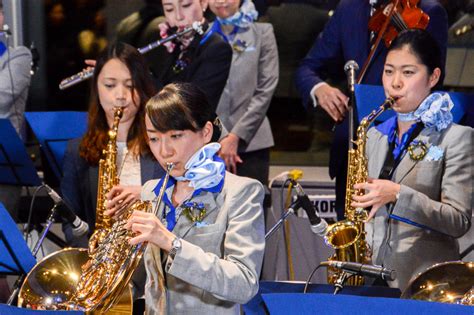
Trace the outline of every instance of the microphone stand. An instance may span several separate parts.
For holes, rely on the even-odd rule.
[[[340,275],[334,283],[335,289],[333,294],[335,295],[337,294],[343,289],[345,281],[352,276],[353,276],[353,274],[343,271],[342,271]]]
[[[348,147],[349,149],[353,149],[354,145],[353,143],[355,130],[355,126],[359,123],[356,121],[355,108],[355,93],[356,73],[359,69],[358,63],[353,60],[348,60],[344,66],[344,72],[346,73],[348,84],[348,91],[350,95],[349,99],[348,120],[349,118],[348,127],[349,128]]]
[[[300,203],[298,198],[294,203],[291,204],[287,210],[280,218],[275,224],[265,235],[265,240],[266,240],[277,230],[278,230],[285,221],[290,214],[294,214],[295,212],[294,208],[298,209],[300,207]]]
[[[54,218],[56,214],[57,204],[55,204],[51,210],[50,214],[46,222],[46,225],[36,243],[34,248],[32,252],[33,257],[37,258],[36,257],[36,256],[40,248],[54,221]],[[27,273],[23,273],[16,281],[13,287],[12,293],[11,294],[7,302],[7,305],[12,305],[18,294],[21,286],[26,277]]]
[[[350,91],[349,104],[349,117],[348,115],[349,123],[349,140],[348,145],[349,149],[353,149],[354,147],[355,131],[357,125],[356,121],[355,104],[355,98],[354,87],[353,85]]]

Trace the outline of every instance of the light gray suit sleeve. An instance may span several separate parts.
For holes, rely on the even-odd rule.
[[[6,51],[2,58],[4,62],[3,66],[0,69],[0,103],[8,102],[11,103],[12,88],[17,97],[23,90],[29,86],[30,82],[30,78],[31,60],[32,60],[31,53],[26,47],[20,46],[15,48],[9,48],[10,52]]]
[[[258,23],[256,24],[261,40],[261,49],[259,59],[258,77],[257,84],[246,111],[235,124],[231,131],[248,144],[257,131],[265,117],[273,95],[277,85],[279,76],[279,63],[277,46],[272,24]],[[245,80],[245,78],[238,78],[241,80]]]
[[[226,229],[223,244],[224,250],[222,259],[213,253],[204,252],[202,248],[182,239],[182,249],[175,257],[168,271],[169,274],[196,287],[200,288],[210,293],[219,299],[242,304],[251,299],[258,291],[258,282],[264,251],[264,225],[262,205],[264,195],[263,186],[257,181],[246,179],[242,186],[242,179],[228,190],[225,203],[219,211],[226,211],[228,216]]]
[[[401,217],[439,232],[455,237],[460,237],[470,229],[473,201],[473,161],[474,129],[460,126],[454,126],[444,135],[442,143],[446,143],[444,160],[437,161],[444,170],[439,171],[441,175],[440,186],[440,201],[434,200],[430,198],[416,187],[410,188],[402,183],[399,200],[395,204],[392,214]],[[424,168],[418,171],[418,181],[420,186],[440,184],[434,180],[435,169]],[[422,163],[430,163],[421,161],[415,167],[420,168]],[[431,189],[436,189],[433,185]]]
[[[13,124],[18,130],[21,123],[25,107],[27,93],[30,83],[30,72],[32,56],[28,48],[21,46],[14,48],[8,48],[8,49],[1,58],[0,69],[0,118],[11,118]]]

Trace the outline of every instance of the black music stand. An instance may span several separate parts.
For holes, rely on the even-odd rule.
[[[0,184],[20,186],[40,186],[42,182],[39,177],[33,163],[27,153],[23,143],[8,119],[0,119]],[[59,246],[63,246],[63,241],[57,236],[51,232],[48,232],[47,237]],[[38,230],[38,233],[42,231],[40,228],[35,226],[33,228]]]
[[[53,172],[57,180],[60,180],[62,176],[62,165],[64,156],[67,146],[67,141],[74,138],[82,137],[86,130],[87,124],[87,112],[62,111],[57,112],[26,112],[25,117],[33,132],[37,138]]]
[[[0,205],[0,275],[19,275],[28,273],[36,263],[36,259],[34,258],[22,236],[17,226],[1,202]]]
[[[0,184],[23,186],[36,186],[41,185],[41,181],[38,176],[32,161],[29,157],[22,142],[8,119],[0,119]]]

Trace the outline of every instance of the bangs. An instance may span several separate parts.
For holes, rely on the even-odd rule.
[[[194,121],[190,111],[185,105],[185,101],[180,93],[175,90],[172,90],[166,87],[147,102],[146,108],[146,112],[154,128],[158,131],[163,133],[172,130],[184,130],[199,131],[197,125]]]

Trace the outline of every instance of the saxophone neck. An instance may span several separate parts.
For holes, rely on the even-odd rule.
[[[365,119],[365,123],[367,126],[369,125],[379,116],[386,110],[391,108],[393,105],[395,101],[395,99],[391,97],[388,97],[378,108],[374,110],[366,117],[362,120],[361,125],[362,125]]]
[[[117,155],[117,137],[119,124],[123,114],[123,107],[114,107],[114,118],[112,127],[108,130],[108,137],[109,137],[106,148],[103,152],[103,156],[99,163],[98,187],[96,213],[96,229],[106,228],[106,229],[111,227],[112,223],[111,219],[105,216],[104,213],[106,209],[106,203],[107,201],[105,196],[113,186],[119,184],[119,179],[117,175],[117,167],[116,163]]]

